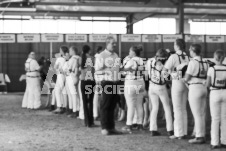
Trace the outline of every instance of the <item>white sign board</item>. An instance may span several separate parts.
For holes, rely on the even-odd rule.
[[[0,43],[15,43],[16,39],[15,41],[15,35],[13,34],[0,34]]]
[[[160,42],[163,41],[161,39],[161,35],[142,35],[142,42],[157,42],[155,43]]]
[[[109,36],[110,36],[114,37],[117,42],[117,35],[113,35],[109,34],[111,35],[106,34],[102,35],[98,34],[91,34],[93,35],[89,35],[89,42],[106,42],[106,38]]]
[[[40,35],[38,34],[33,35],[31,34],[21,34],[17,35],[17,41],[20,43],[31,43],[40,42]]]
[[[41,41],[44,42],[63,42],[64,40],[64,38],[62,34],[45,34],[41,35]]]
[[[224,36],[212,36],[208,35],[210,36],[206,36],[206,42],[209,43],[224,43]]]
[[[205,42],[204,41],[204,36],[202,35],[185,35],[185,41],[188,42],[201,43]]]
[[[121,35],[121,42],[141,42],[141,35],[131,34],[124,34],[126,35]]]
[[[70,35],[66,35],[66,42],[73,42],[78,43],[87,42],[87,35],[79,35],[75,34],[77,35],[73,34],[68,34]]]
[[[182,35],[163,35],[163,42],[175,42],[176,39],[182,38]]]

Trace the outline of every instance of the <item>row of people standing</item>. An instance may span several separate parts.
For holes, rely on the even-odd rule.
[[[150,129],[152,137],[160,135],[157,126],[157,115],[159,107],[159,99],[162,102],[166,118],[166,126],[168,133],[170,139],[186,139],[188,134],[187,102],[188,100],[194,119],[194,126],[195,138],[189,140],[189,143],[196,144],[200,144],[205,143],[206,129],[205,121],[207,108],[206,107],[208,93],[207,92],[209,86],[211,91],[210,96],[210,107],[212,120],[211,129],[211,147],[214,149],[220,146],[225,147],[226,136],[225,127],[226,114],[225,113],[225,94],[223,97],[222,93],[225,92],[226,84],[226,74],[225,65],[222,64],[225,56],[223,50],[217,50],[214,54],[216,65],[210,65],[207,60],[203,59],[201,55],[201,45],[197,44],[192,44],[189,49],[190,57],[185,53],[186,46],[184,39],[177,39],[174,44],[175,54],[172,54],[168,59],[168,55],[164,49],[159,49],[154,58],[148,60],[146,66],[146,73],[149,77],[149,97],[152,107],[150,117]],[[142,92],[143,82],[143,78],[138,76],[137,72],[144,70],[138,67],[143,64],[142,60],[139,56],[139,49],[133,49],[137,47],[132,47],[130,50],[131,53],[135,53],[135,56],[129,55],[129,59],[124,67],[124,71],[131,71],[126,75],[125,86],[125,95],[128,109],[126,126],[122,129],[131,133],[132,128],[131,117],[134,116],[134,111],[139,112],[139,107],[143,98],[140,92],[135,92],[131,87],[127,93],[127,86],[131,84],[135,86],[139,85]],[[174,125],[172,118],[171,109],[169,103],[169,98],[166,85],[169,76],[171,77],[172,85],[171,90],[174,118]],[[221,140],[219,140],[219,136],[220,122],[221,124]],[[133,74],[133,79],[127,78]],[[137,115],[142,117],[142,113]],[[133,97],[127,97],[131,95]]]
[[[90,127],[94,125],[93,110],[93,100],[94,92],[89,93],[85,93],[86,85],[93,87],[95,86],[95,81],[91,78],[85,78],[88,73],[92,78],[94,74],[94,68],[90,65],[86,65],[86,61],[89,60],[92,62],[93,58],[90,54],[91,50],[88,45],[84,45],[82,51],[81,58],[78,54],[78,50],[76,47],[72,47],[68,50],[66,46],[62,46],[60,49],[61,57],[57,58],[56,62],[54,66],[57,72],[57,78],[56,85],[52,94],[56,96],[57,109],[52,112],[57,113],[61,114],[65,112],[67,107],[67,97],[68,101],[69,112],[67,112],[68,116],[76,118],[80,116],[84,116],[85,126]],[[52,109],[54,106],[54,100],[52,106]],[[67,57],[68,53],[71,56]],[[80,110],[84,112],[79,113]]]
[[[207,81],[207,86],[211,86],[210,104],[212,120],[211,133],[212,138],[211,143],[213,148],[217,148],[220,143],[224,146],[225,144],[226,131],[222,128],[221,133],[221,142],[219,140],[219,126],[220,120],[223,127],[225,127],[225,96],[221,95],[225,90],[226,72],[225,67],[222,63],[224,56],[223,51],[219,50],[215,52],[214,57],[216,62],[216,66],[210,67],[206,60],[201,57],[201,46],[197,44],[191,45],[189,50],[191,58],[185,53],[186,46],[183,39],[177,39],[174,44],[175,53],[168,57],[166,50],[162,49],[158,50],[155,57],[147,61],[145,73],[149,76],[149,95],[150,103],[152,107],[150,117],[150,130],[152,136],[160,135],[157,126],[157,114],[159,106],[159,99],[161,100],[165,111],[168,135],[173,139],[184,139],[187,135],[187,112],[186,105],[188,99],[195,122],[195,138],[190,140],[189,143],[201,144],[205,142],[205,117],[206,111],[207,89],[205,84]],[[140,55],[141,48],[136,46],[131,47],[128,57],[124,59],[122,67],[120,68],[121,63],[117,64],[119,58],[115,52],[116,44],[114,37],[108,37],[106,40],[106,49],[95,57],[95,75],[97,75],[99,83],[102,88],[110,87],[113,92],[113,88],[118,85],[118,74],[121,69],[125,73],[125,84],[124,93],[128,109],[126,126],[122,129],[132,133],[132,121],[136,113],[138,125],[142,128],[143,117],[144,115],[142,106],[145,92],[145,85],[141,71],[144,71],[144,63]],[[90,49],[84,48],[82,58],[76,57],[76,65],[71,68],[61,69],[63,65],[58,67],[56,62],[55,67],[58,71],[56,86],[58,93],[56,96],[62,93],[64,89],[62,85],[64,82],[62,77],[66,75],[66,86],[68,81],[76,92],[75,84],[79,81],[75,80],[81,72],[81,87],[83,94],[81,94],[83,102],[85,114],[85,125],[90,126],[94,124],[93,121],[92,103],[94,92],[87,94],[87,85],[93,88],[95,84],[94,79],[86,79],[87,73],[94,77],[94,70],[92,65],[87,65],[87,60],[93,60],[89,54]],[[122,134],[115,129],[114,116],[114,112],[117,102],[118,93],[110,93],[103,91],[101,96],[100,107],[102,134],[106,135],[111,134]],[[174,116],[174,125],[172,118],[171,109],[169,103],[169,97],[166,86],[167,80],[170,75],[172,83],[171,92]],[[61,47],[62,58],[66,58],[67,50]],[[72,50],[74,53],[70,53],[72,59],[76,51]],[[80,109],[72,107],[75,113]],[[73,80],[67,76],[72,76],[77,77]],[[58,110],[61,111],[62,103]]]

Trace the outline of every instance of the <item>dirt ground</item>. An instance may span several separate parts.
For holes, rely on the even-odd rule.
[[[100,122],[95,122],[99,127],[91,128],[87,128],[83,126],[83,121],[78,119],[72,119],[65,116],[67,115],[55,115],[45,110],[34,111],[21,108],[22,94],[10,94],[6,95],[0,95],[0,151],[8,151],[12,150],[19,151],[206,151],[210,150],[209,140],[205,145],[192,145],[188,144],[187,140],[170,140],[166,135],[165,125],[161,124],[159,130],[162,134],[162,136],[156,137],[151,137],[148,131],[138,132],[131,134],[116,136],[102,136],[100,133]],[[126,123],[121,123],[117,122],[116,125],[119,130]],[[42,97],[42,102],[45,103],[45,97]]]

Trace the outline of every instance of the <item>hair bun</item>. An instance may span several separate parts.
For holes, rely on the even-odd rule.
[[[143,51],[143,46],[142,45],[138,45],[137,48],[138,51]]]

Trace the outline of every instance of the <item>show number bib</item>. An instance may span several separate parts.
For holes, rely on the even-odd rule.
[[[153,82],[158,83],[160,82],[160,80],[157,76],[153,75],[152,78]]]
[[[218,79],[216,77],[216,86],[221,87],[225,87],[226,83],[226,80]]]
[[[206,73],[207,74],[205,70],[203,69],[205,68],[201,68],[200,73],[200,77],[206,77]]]
[[[153,71],[152,74],[152,81],[156,83],[160,83],[160,75],[157,75],[157,73]]]
[[[171,73],[171,76],[173,80],[180,80],[182,77],[182,71],[175,71]]]

